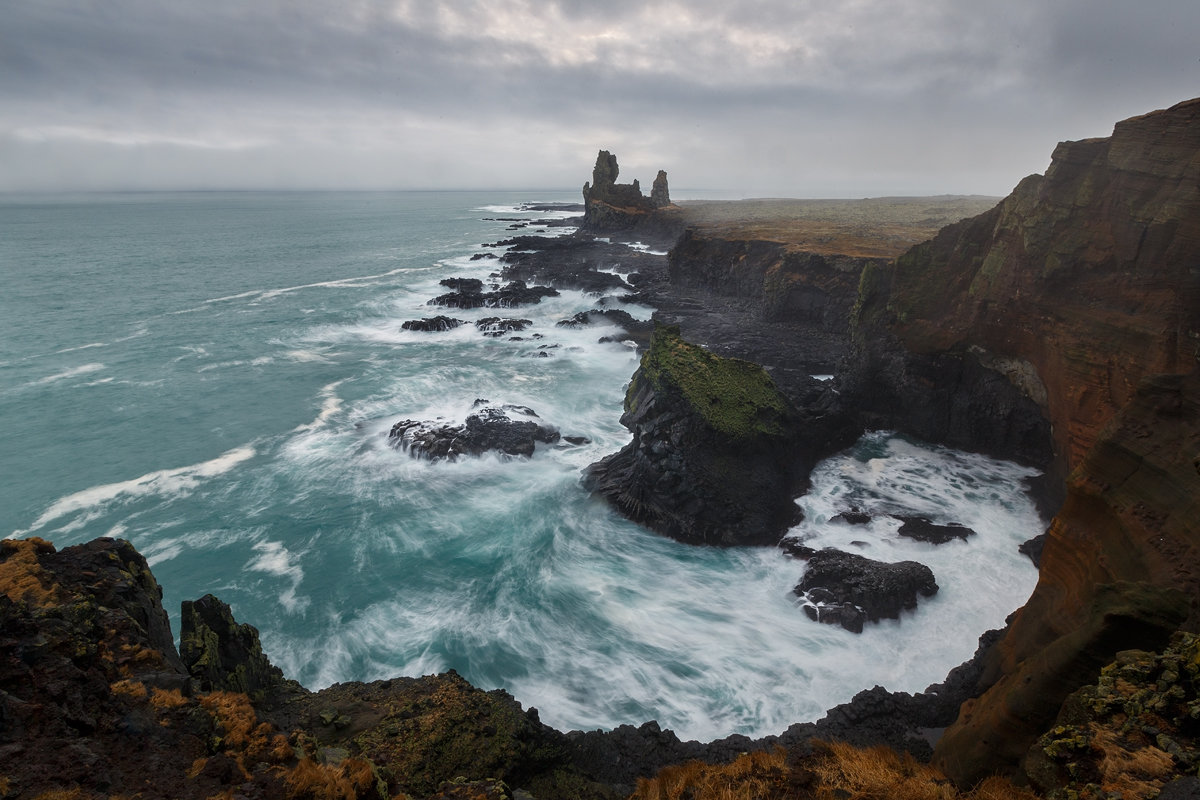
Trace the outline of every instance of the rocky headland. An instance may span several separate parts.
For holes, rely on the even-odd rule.
[[[0,542],[0,797],[361,798],[422,797],[618,797],[662,769],[693,759],[729,766],[727,785],[769,773],[755,797],[856,797],[822,771],[834,752],[815,739],[893,746],[928,760],[964,789],[997,772],[1056,798],[1187,796],[1196,791],[1200,569],[1200,99],[1118,123],[1111,137],[1060,144],[1046,173],[1025,178],[1005,199],[948,198],[673,205],[662,173],[648,198],[636,183],[618,185],[616,157],[601,151],[573,235],[511,240],[490,285],[455,282],[438,306],[508,307],[537,301],[559,287],[593,292],[597,308],[568,324],[637,324],[612,312],[625,300],[656,306],[656,327],[627,332],[645,350],[624,402],[633,443],[590,468],[585,481],[622,512],[667,535],[702,545],[778,544],[813,465],[870,429],[885,428],[1030,464],[1045,472],[1035,489],[1049,518],[1036,590],[1004,630],[984,634],[976,657],[918,696],[871,688],[822,718],[756,742],[737,735],[711,743],[684,742],[651,722],[607,732],[554,732],[502,691],[481,692],[453,673],[307,691],[271,667],[253,631],[212,596],[186,605],[178,651],[145,559],[126,542],[104,539],[58,551],[44,540]],[[937,587],[919,565],[870,565],[791,541],[789,555],[809,560],[810,570],[798,587],[816,619],[854,628],[904,610]],[[535,417],[501,411],[480,416],[478,426],[505,418],[538,441]],[[766,773],[736,766],[779,746],[789,757]],[[910,530],[935,542],[971,533],[925,520]],[[663,782],[640,784],[656,797],[707,797],[712,782],[670,793]],[[422,335],[442,335],[459,321],[442,315],[409,326]],[[629,240],[670,252],[630,250]]]

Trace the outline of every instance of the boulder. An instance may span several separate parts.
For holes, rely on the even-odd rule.
[[[464,455],[477,456],[489,451],[495,451],[510,457],[531,457],[538,442],[553,444],[560,439],[559,431],[534,421],[539,417],[529,408],[518,406],[481,406],[477,400],[478,410],[468,416],[463,425],[446,425],[435,422],[422,422],[406,419],[396,423],[389,432],[389,441],[415,457],[436,461],[444,459],[453,461]],[[509,415],[524,417],[526,419],[514,419]]]
[[[889,563],[831,549],[824,549],[808,555],[807,569],[801,582],[794,588],[794,593],[803,599],[805,613],[816,621],[840,625],[850,631],[861,634],[864,622],[899,617],[901,611],[915,608],[919,597],[932,597],[938,590],[932,571],[926,566],[914,561]]]
[[[299,685],[286,679],[280,669],[272,664],[262,649],[258,631],[253,625],[236,623],[229,606],[210,593],[195,601],[183,601],[181,608],[180,637],[180,656],[189,673],[199,684],[200,690],[207,692],[219,690],[244,693],[259,700],[274,690],[285,686],[300,691]]]
[[[900,536],[934,544],[943,544],[954,539],[966,540],[970,536],[976,535],[973,530],[965,526],[954,523],[943,525],[936,524],[924,517],[916,516],[899,516],[903,523],[897,532]]]

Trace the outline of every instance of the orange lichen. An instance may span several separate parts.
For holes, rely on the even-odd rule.
[[[24,540],[0,540],[0,592],[8,596],[13,602],[44,606],[53,604],[61,601],[61,591],[50,575],[42,568],[38,556],[55,552],[53,545],[42,539],[35,537]]]

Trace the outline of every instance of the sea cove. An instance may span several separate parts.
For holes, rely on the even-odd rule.
[[[102,536],[126,537],[146,555],[167,592],[164,602],[177,629],[179,603],[212,591],[262,631],[264,650],[289,676],[308,686],[455,670],[479,687],[506,689],[559,730],[605,728],[654,719],[686,738],[775,734],[877,684],[899,691],[920,691],[972,654],[978,634],[1000,625],[1031,591],[1037,572],[1016,547],[1044,527],[1022,487],[1033,471],[1011,464],[875,434],[817,468],[798,531],[811,545],[848,547],[881,560],[915,559],[932,567],[940,592],[897,620],[873,624],[860,636],[807,619],[792,592],[804,569],[774,548],[697,548],[667,540],[623,519],[580,487],[581,470],[630,440],[618,419],[639,354],[613,325],[559,326],[583,310],[616,307],[646,321],[655,308],[571,289],[515,309],[429,307],[451,277],[490,279],[505,248],[482,247],[515,235],[561,235],[571,228],[518,225],[570,217],[574,212],[530,211],[525,203],[577,201],[577,195],[480,193],[176,194],[9,198],[0,203],[0,249],[9,288],[0,302],[0,421],[4,441],[3,534],[42,536],[60,547]],[[414,459],[388,442],[390,426],[403,418],[461,423],[479,399],[528,407],[545,423],[587,443],[541,445],[529,460],[489,455],[435,463]],[[968,525],[976,536],[936,546],[895,536],[904,512]],[[499,314],[531,320],[526,330],[488,337],[473,322]],[[469,323],[447,331],[408,331],[402,323],[445,313]],[[879,514],[866,528],[834,519],[851,505]]]

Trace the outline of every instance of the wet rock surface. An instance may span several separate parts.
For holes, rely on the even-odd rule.
[[[449,317],[442,315],[436,317],[405,321],[402,325],[402,329],[423,332],[441,332],[453,329],[462,325],[465,321]]]
[[[434,461],[443,459],[453,461],[463,456],[479,456],[492,450],[506,456],[529,458],[534,454],[537,443],[552,444],[560,440],[560,433],[554,428],[540,423],[538,415],[528,407],[509,405],[488,405],[486,401],[476,401],[476,410],[460,425],[451,425],[405,419],[394,424],[389,433],[389,440],[413,456]]]
[[[455,290],[431,299],[429,305],[466,309],[483,308],[508,308],[523,305],[540,303],[544,297],[556,296],[560,293],[554,288],[542,286],[528,287],[524,281],[516,280],[504,285],[497,285],[492,291],[484,291],[481,279],[446,279],[440,283]]]
[[[803,610],[810,618],[822,623],[835,624],[855,633],[861,633],[866,622],[899,617],[902,611],[916,609],[918,597],[932,597],[938,590],[932,570],[914,560],[891,563],[870,559],[860,555],[831,549],[816,551],[793,548],[789,554],[807,559],[807,567],[803,578],[793,592],[803,600]]]
[[[927,518],[916,516],[901,516],[897,519],[902,520],[902,524],[897,532],[900,536],[919,541],[935,544],[943,544],[956,539],[965,541],[969,537],[975,535],[975,531],[965,526],[956,523],[946,524],[936,524]]]

